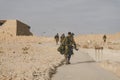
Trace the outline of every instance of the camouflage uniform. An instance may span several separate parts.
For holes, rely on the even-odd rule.
[[[103,37],[104,42],[106,42],[107,36],[105,34]]]
[[[60,38],[61,38],[60,43],[62,43],[65,38],[65,35],[63,33]]]
[[[74,46],[76,50],[76,44],[74,40],[72,33],[71,35],[67,36],[64,40],[62,44],[65,45],[65,50],[64,57],[65,55],[66,64],[70,64],[70,61],[71,55],[75,54],[73,52],[73,48]]]
[[[56,44],[58,44],[59,40],[59,34],[57,33],[58,34],[54,36],[56,37],[54,37],[56,41]]]

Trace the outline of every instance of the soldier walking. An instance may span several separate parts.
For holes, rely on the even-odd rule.
[[[65,45],[65,54],[64,52],[65,60],[66,64],[70,64],[71,55],[75,54],[73,52],[73,48],[75,48],[75,50],[79,50],[76,48],[76,42],[75,44],[74,37],[73,36],[75,35],[70,32],[68,32],[68,35],[64,40],[62,44],[63,45]]]
[[[57,33],[54,38],[55,38],[56,43],[58,46],[59,38],[59,34]]]
[[[103,37],[104,43],[106,43],[107,36],[105,34]]]
[[[63,33],[60,38],[60,42],[62,45],[62,43],[65,38],[65,34]]]

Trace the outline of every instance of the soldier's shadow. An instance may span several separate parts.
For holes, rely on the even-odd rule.
[[[72,65],[80,64],[87,63],[95,63],[97,61],[91,60],[89,61],[84,61],[73,63],[69,64]]]

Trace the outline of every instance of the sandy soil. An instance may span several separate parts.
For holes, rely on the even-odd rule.
[[[16,37],[15,39],[7,41],[1,41],[0,44],[0,80],[49,80],[51,76],[51,74],[55,72],[56,67],[60,65],[64,58],[57,52],[57,48],[58,46],[54,43],[53,39],[45,38],[45,37],[40,38],[36,37]]]
[[[76,37],[75,38],[75,39],[80,47],[84,49],[83,50],[89,54],[94,60],[96,60],[95,53],[96,55],[94,48],[96,44],[100,46],[103,46],[104,48],[102,58],[99,62],[101,62],[98,64],[106,70],[108,70],[114,73],[118,76],[120,77],[120,33],[116,33],[114,34],[106,34],[107,36],[107,41],[108,42],[104,43],[102,38],[104,34],[89,34],[85,35],[83,33],[83,35],[81,34]]]
[[[85,52],[89,54],[88,55],[94,59],[96,61],[97,61],[100,66],[106,70],[113,72],[115,74],[120,77],[120,50],[116,50],[106,49],[103,50],[103,53],[96,53],[94,49],[81,49]],[[95,55],[97,54],[101,54],[100,55],[98,55],[102,57],[98,59],[96,59]]]
[[[30,37],[24,36],[14,37],[10,35],[6,34],[0,34],[1,38],[0,36],[0,80],[49,80],[51,76],[52,72],[53,74],[57,66],[59,66],[64,59],[64,57],[57,52],[57,49],[58,45],[56,45],[53,37],[46,37],[28,36]],[[107,43],[104,45],[103,56],[100,63],[99,63],[103,68],[111,71],[117,75],[120,76],[120,54],[120,33],[115,33],[117,34],[108,34]],[[76,43],[77,41],[77,46],[82,48],[83,51],[87,53],[95,60],[95,55],[94,46],[96,43],[100,45],[103,45],[102,34],[98,35],[92,34],[90,35],[79,35],[75,37]]]

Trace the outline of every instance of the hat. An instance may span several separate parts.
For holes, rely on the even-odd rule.
[[[72,35],[75,35],[73,32]]]
[[[68,32],[69,35],[71,35],[71,32]]]

